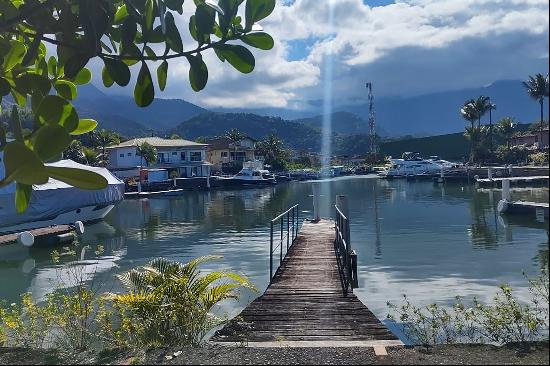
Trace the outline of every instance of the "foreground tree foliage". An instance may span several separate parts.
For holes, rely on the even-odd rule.
[[[90,119],[81,119],[72,103],[77,96],[77,86],[90,82],[92,75],[86,66],[91,59],[98,58],[103,62],[102,79],[105,86],[128,86],[133,71],[138,71],[134,91],[134,98],[138,106],[146,107],[154,100],[155,88],[150,67],[155,66],[158,89],[165,90],[170,59],[185,58],[190,65],[189,80],[193,90],[200,91],[207,85],[208,70],[201,53],[212,48],[221,62],[227,62],[240,72],[247,73],[253,71],[255,64],[254,56],[245,46],[229,42],[239,41],[253,47],[265,50],[273,48],[273,40],[257,23],[273,11],[276,0],[246,0],[244,20],[237,13],[244,0],[194,0],[195,12],[190,19],[188,30],[197,44],[185,51],[180,32],[176,25],[174,13],[183,14],[183,0],[1,0],[0,7],[0,99],[10,95],[15,103],[21,107],[29,105],[34,115],[32,131],[23,131],[15,108],[8,127],[14,141],[7,142],[7,132],[0,124],[0,148],[4,153],[5,177],[0,182],[1,187],[16,181],[16,207],[19,213],[25,210],[31,198],[32,185],[45,183],[51,177],[84,189],[100,189],[106,186],[106,180],[98,174],[77,169],[47,167],[43,163],[56,159],[69,146],[74,137],[94,130],[98,122]]]

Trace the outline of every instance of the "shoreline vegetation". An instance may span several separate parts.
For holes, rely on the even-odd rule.
[[[174,364],[207,363],[216,364],[287,363],[372,363],[380,361],[380,356],[375,356],[371,348],[271,348],[259,349],[247,346],[246,340],[234,347],[223,347],[208,343],[206,337],[209,332],[230,320],[216,315],[216,304],[225,300],[237,299],[243,290],[257,291],[247,279],[235,273],[221,271],[202,273],[200,265],[218,258],[214,257],[200,257],[185,264],[159,258],[117,276],[125,290],[119,293],[100,293],[100,284],[87,280],[89,275],[80,263],[84,252],[93,252],[96,258],[102,253],[102,247],[81,247],[77,241],[73,247],[66,247],[63,252],[52,252],[52,261],[57,264],[58,288],[41,302],[33,300],[31,293],[23,295],[21,304],[4,305],[0,309],[0,364],[16,363],[57,364],[77,363],[82,364],[109,363],[118,364],[161,363]],[[548,269],[545,265],[537,277],[524,277],[529,283],[530,300],[524,301],[515,298],[510,287],[503,285],[491,304],[483,304],[474,299],[471,305],[459,299],[451,310],[434,304],[418,308],[406,298],[401,306],[389,304],[390,318],[398,322],[412,347],[389,348],[384,360],[397,364],[454,363],[459,359],[463,363],[548,363]]]

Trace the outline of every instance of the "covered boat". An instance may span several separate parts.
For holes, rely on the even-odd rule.
[[[79,164],[71,160],[62,160],[57,162],[45,164],[49,166],[75,168],[91,171],[99,174],[106,178],[109,186],[100,190],[85,190],[77,188],[61,181],[50,178],[47,183],[40,185],[34,185],[30,202],[26,211],[22,215],[16,212],[14,201],[15,187],[14,183],[0,189],[0,233],[15,232],[53,225],[72,224],[76,221],[90,222],[102,219],[109,213],[114,206],[124,198],[124,183],[110,173],[107,169]],[[0,162],[0,178],[5,177],[4,165]]]

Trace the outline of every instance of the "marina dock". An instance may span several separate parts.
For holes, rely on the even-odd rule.
[[[305,221],[292,243],[264,294],[250,304],[234,319],[210,340],[218,344],[244,343],[251,347],[348,347],[353,346],[374,347],[376,354],[385,354],[385,346],[400,346],[404,344],[352,293],[348,275],[349,269],[340,259],[345,259],[350,252],[338,254],[339,250],[337,243],[346,240],[349,246],[349,224],[348,235],[340,233],[340,241],[336,240],[339,232],[335,226],[335,221],[324,219],[317,222]],[[281,228],[294,226],[287,217],[286,222],[283,216]],[[280,235],[280,245],[286,244],[284,235]],[[282,247],[280,257],[283,258]]]
[[[69,225],[57,225],[53,226],[29,230],[28,231],[33,236],[36,243],[43,244],[55,244],[65,240],[72,240],[73,236],[72,234],[75,230],[73,226]],[[18,233],[12,233],[10,234],[0,235],[0,246],[17,243]]]
[[[512,186],[541,186],[548,185],[549,180],[549,176],[520,176],[516,177],[498,177],[478,179],[477,178],[476,183],[481,187],[500,186],[503,180],[508,180]]]

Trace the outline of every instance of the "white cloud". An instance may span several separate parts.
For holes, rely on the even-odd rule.
[[[209,82],[205,90],[197,94],[192,91],[187,80],[188,65],[185,60],[171,61],[167,90],[158,97],[182,98],[207,107],[244,108],[273,107],[293,107],[322,96],[324,61],[328,52],[332,55],[333,70],[334,93],[338,100],[352,99],[364,92],[352,84],[370,73],[368,78],[377,80],[377,92],[384,94],[415,94],[448,88],[479,86],[498,79],[523,78],[529,73],[545,71],[532,69],[533,65],[541,65],[540,58],[548,56],[548,0],[403,0],[387,6],[370,7],[361,0],[297,0],[293,2],[279,0],[273,15],[262,22],[264,29],[276,39],[274,50],[268,51],[255,50],[256,67],[252,74],[242,75],[227,63],[220,63],[212,51],[205,52],[204,56],[209,68]],[[294,62],[290,43],[302,40],[314,40],[305,57]],[[178,26],[186,35],[192,7],[187,1],[184,15],[177,18]],[[416,74],[423,64],[431,64],[431,80],[419,80]],[[479,44],[491,49],[492,55],[479,54]],[[193,45],[193,40],[186,38],[184,44]],[[332,3],[333,23],[329,22]],[[398,55],[407,55],[400,60]],[[391,70],[383,64],[391,65]]]

